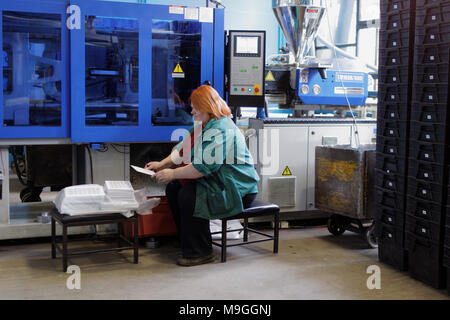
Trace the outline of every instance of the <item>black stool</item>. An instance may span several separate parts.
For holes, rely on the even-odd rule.
[[[52,244],[52,258],[56,259],[56,249],[62,254],[63,264],[63,271],[67,272],[67,261],[69,257],[79,255],[113,251],[134,250],[134,264],[138,264],[138,252],[139,248],[138,229],[138,219],[136,213],[133,217],[128,218],[119,213],[105,214],[83,215],[73,216],[62,214],[55,208],[50,213],[52,218],[51,222]],[[118,238],[118,247],[105,249],[80,251],[73,253],[68,253],[68,235],[67,231],[68,227],[94,225],[109,224],[113,224],[117,222],[119,231]],[[134,242],[130,241],[122,235],[123,225],[124,222],[130,222],[134,222]],[[62,238],[62,242],[57,243],[56,238],[56,221],[62,226],[63,231]],[[120,243],[121,240],[130,245],[122,247]],[[62,243],[62,248],[57,244]]]
[[[254,200],[249,208],[245,209],[242,213],[228,218],[221,219],[222,223],[222,231],[211,233],[212,235],[221,233],[221,243],[211,242],[215,245],[221,247],[221,262],[226,262],[226,252],[228,247],[238,246],[267,241],[274,241],[273,248],[274,253],[278,253],[279,229],[279,208],[277,205],[256,200]],[[255,217],[273,215],[274,229],[273,235],[271,235],[252,229],[248,227],[248,218]],[[244,232],[242,242],[230,244],[227,245],[227,232],[241,231],[242,229]],[[244,219],[244,224],[243,228],[239,229],[227,230],[227,222],[230,220],[235,220],[238,219]],[[265,237],[264,239],[248,241],[248,232],[256,233]]]

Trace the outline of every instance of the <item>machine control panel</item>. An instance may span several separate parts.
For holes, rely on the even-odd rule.
[[[228,102],[230,106],[264,106],[264,85],[265,51],[265,31],[230,31],[228,38],[229,52],[228,50],[229,59],[228,90],[229,98]]]

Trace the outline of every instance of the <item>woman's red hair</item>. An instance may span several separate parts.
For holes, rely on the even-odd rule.
[[[190,97],[191,105],[197,110],[201,112],[209,114],[213,118],[217,119],[224,116],[231,117],[231,111],[226,102],[222,99],[218,93],[213,87],[206,85],[202,85],[192,92]]]

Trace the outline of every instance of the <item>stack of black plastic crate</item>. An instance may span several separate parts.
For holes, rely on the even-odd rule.
[[[445,208],[447,199],[448,167],[448,147],[450,140],[448,135],[449,82],[450,60],[450,1],[424,0],[417,0],[416,16],[414,74],[413,85],[409,149],[406,227],[405,245],[408,251],[409,272],[412,277],[437,288],[445,287],[446,270],[443,265],[443,254],[445,234]]]
[[[415,12],[415,0],[380,0],[380,36],[377,135],[376,188],[376,230],[378,238],[379,260],[401,270],[407,270],[407,254],[404,241],[405,231],[406,187],[409,130],[410,118],[410,105],[412,92]]]

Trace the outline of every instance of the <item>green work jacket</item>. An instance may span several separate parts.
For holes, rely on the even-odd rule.
[[[246,145],[244,136],[229,117],[222,117],[218,119],[211,119],[202,131],[200,137],[196,139],[191,152],[191,162],[196,169],[205,176],[196,180],[196,200],[194,216],[199,218],[210,219],[219,219],[229,217],[241,213],[243,209],[242,197],[249,194],[258,192],[257,184],[259,179],[254,167],[253,159]],[[180,151],[182,143],[176,146]]]

